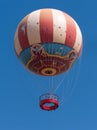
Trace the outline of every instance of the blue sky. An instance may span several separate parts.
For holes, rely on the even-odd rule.
[[[19,0],[15,1],[11,0],[0,0],[0,17],[1,15],[0,22],[0,53],[1,57],[0,66],[0,130],[50,130],[92,130],[97,130],[97,55],[97,14],[97,4],[96,0],[83,0],[77,1],[71,0],[73,1],[67,0],[41,0],[43,1],[37,0]],[[47,8],[45,7],[60,9],[72,16],[76,20],[80,27],[83,35],[83,51],[80,66],[80,72],[78,76],[76,86],[72,94],[72,96],[68,96],[68,98],[56,111],[48,112],[41,110],[38,105],[38,98],[42,93],[47,85],[47,81],[34,74],[28,72],[21,64],[17,58],[14,51],[14,34],[17,26],[20,21],[24,16],[33,11],[42,8]],[[58,91],[62,90],[60,85],[60,87]]]

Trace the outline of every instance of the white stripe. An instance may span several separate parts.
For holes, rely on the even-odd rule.
[[[29,14],[27,22],[27,33],[30,46],[31,45],[34,43],[39,43],[40,41],[40,36],[39,23],[40,10],[36,11],[35,11]]]
[[[17,28],[14,39],[14,44],[15,50],[17,54],[18,56],[22,50],[21,45],[20,47],[20,43],[18,37],[18,28]]]
[[[57,42],[62,43],[64,44],[66,36],[66,20],[63,14],[63,12],[58,10],[52,9],[53,17],[53,30],[54,28],[53,33],[53,42]]]
[[[76,39],[74,45],[73,49],[74,48],[79,54],[79,52],[82,46],[82,36],[81,31],[77,23],[75,21],[76,29]]]

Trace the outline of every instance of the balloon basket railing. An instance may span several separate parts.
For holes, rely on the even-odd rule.
[[[59,97],[55,94],[50,93],[46,93],[46,94],[41,95],[39,99],[40,101],[40,107],[41,109],[49,111],[57,109],[59,106]]]

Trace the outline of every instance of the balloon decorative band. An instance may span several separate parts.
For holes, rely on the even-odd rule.
[[[47,76],[56,75],[63,72],[67,71],[72,65],[75,61],[77,57],[77,53],[71,48],[63,44],[53,43],[42,43],[44,44],[38,43],[40,44],[34,44],[28,48],[23,51],[20,55],[19,57],[20,59],[27,68],[31,71],[37,74],[43,75]]]

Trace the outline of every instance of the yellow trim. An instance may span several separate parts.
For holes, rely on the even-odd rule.
[[[57,71],[55,70],[57,69],[51,68],[45,68],[41,70],[41,74],[45,75],[46,76],[50,76],[55,75]],[[51,74],[47,74],[46,71],[52,71],[52,73]]]

